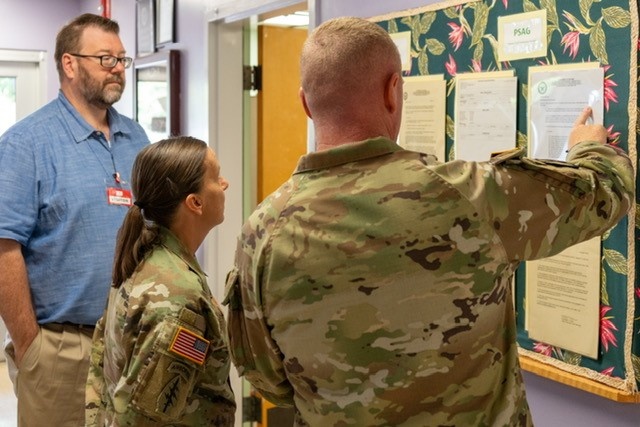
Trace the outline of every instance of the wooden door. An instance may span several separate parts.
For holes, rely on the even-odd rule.
[[[261,201],[290,177],[300,156],[306,153],[307,120],[298,95],[300,85],[299,70],[299,62],[302,45],[307,36],[307,29],[291,28],[261,25],[258,30],[259,44],[258,62],[262,67],[262,88],[258,95],[258,133],[257,202]]]

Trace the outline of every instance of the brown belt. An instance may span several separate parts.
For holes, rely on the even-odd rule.
[[[75,324],[68,322],[64,322],[62,323],[54,323],[42,324],[41,326],[46,329],[54,332],[61,333],[65,331],[79,332],[91,337],[94,333],[95,327],[94,325]]]

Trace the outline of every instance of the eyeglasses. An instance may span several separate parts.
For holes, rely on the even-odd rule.
[[[130,67],[134,60],[130,57],[118,57],[110,55],[101,55],[103,56],[95,55],[87,55],[72,53],[68,53],[71,55],[76,57],[87,58],[96,58],[100,60],[100,65],[106,68],[113,68],[117,66],[118,62],[121,62],[125,69]]]

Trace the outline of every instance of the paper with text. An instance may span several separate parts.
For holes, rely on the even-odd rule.
[[[534,158],[564,160],[568,147],[568,137],[574,122],[584,108],[591,105],[593,112],[593,123],[603,124],[603,108],[604,72],[598,63],[582,63],[552,66],[532,67],[529,70],[529,155]]]
[[[398,139],[398,144],[406,149],[434,155],[441,161],[445,161],[445,126],[446,114],[445,110],[446,102],[446,83],[442,75],[429,76],[405,77],[403,93],[404,101],[402,122]]]
[[[527,262],[526,268],[528,333],[531,339],[555,346],[592,358],[597,359],[598,354],[601,253],[601,238],[597,237],[569,248],[553,257]]]
[[[516,144],[517,98],[517,80],[512,71],[498,72],[468,73],[456,75],[455,120],[454,130],[455,136],[455,159],[471,161],[488,161],[492,153],[514,148]]]

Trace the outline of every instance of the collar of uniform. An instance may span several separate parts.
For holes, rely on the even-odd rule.
[[[338,147],[318,152],[311,153],[304,156],[299,160],[295,173],[301,173],[313,170],[322,169],[348,163],[386,155],[394,152],[404,150],[399,145],[387,138],[383,137],[379,137],[361,141],[345,144]]]
[[[58,100],[60,104],[61,116],[68,126],[75,142],[78,143],[88,140],[96,131],[79,113],[66,97],[62,91],[60,90],[58,94]],[[108,121],[111,134],[114,135],[122,132],[121,120],[113,107],[109,107],[107,111]]]
[[[189,253],[188,251],[179,239],[168,229],[164,227],[159,227],[163,245],[172,252],[181,258],[184,262],[188,264],[189,268],[204,279],[206,275],[203,271],[194,255]]]

